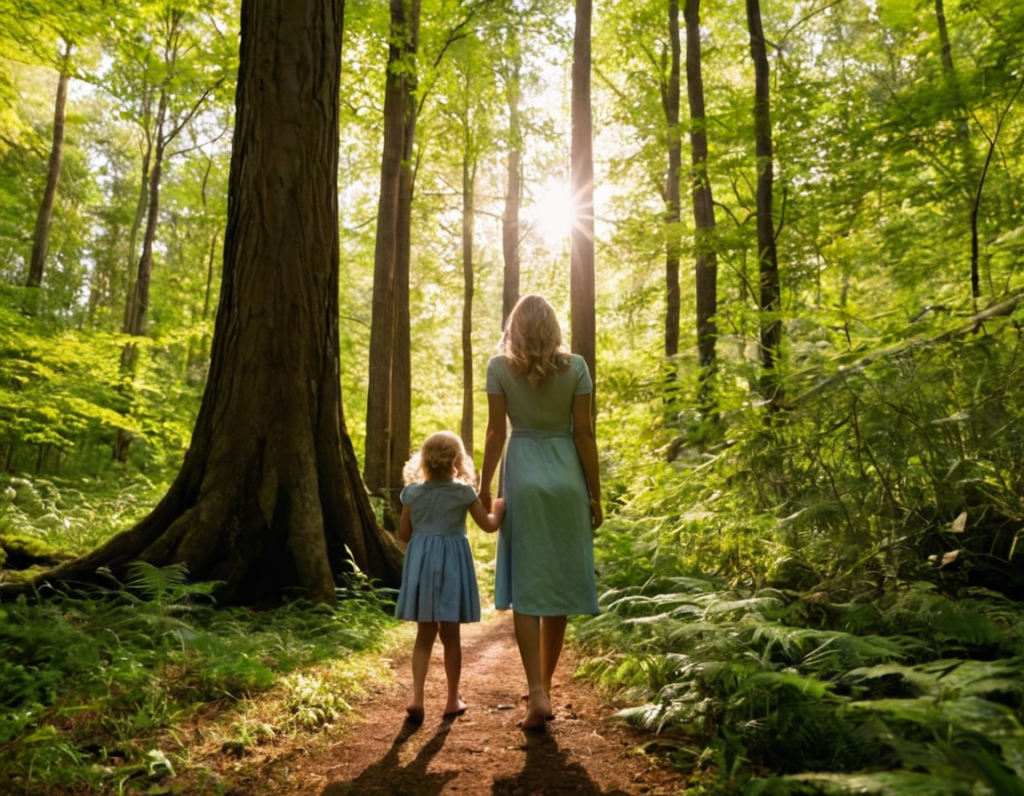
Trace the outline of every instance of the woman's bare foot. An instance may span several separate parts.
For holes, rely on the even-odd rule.
[[[443,714],[443,718],[450,719],[462,715],[466,712],[467,704],[459,698],[452,702],[448,703]]]
[[[409,723],[418,725],[423,723],[424,719],[424,711],[423,707],[410,706],[406,708],[407,717],[406,719]]]
[[[545,695],[540,694],[528,703],[527,715],[519,725],[522,730],[529,732],[541,731],[546,728],[546,722],[551,714],[552,710],[550,702]]]
[[[554,711],[552,706],[551,710],[545,718],[547,722],[555,719]],[[520,701],[528,705],[529,701],[529,694],[525,694],[520,697]],[[550,697],[549,700],[550,703]]]

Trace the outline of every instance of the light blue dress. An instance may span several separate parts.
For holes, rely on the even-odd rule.
[[[592,393],[592,381],[584,359],[572,354],[567,370],[549,377],[539,389],[531,388],[525,376],[511,374],[502,355],[494,357],[488,363],[486,387],[487,394],[503,394],[512,430],[501,466],[500,491],[506,500],[506,511],[499,533],[496,558],[495,607],[531,615],[552,616],[599,613],[593,561],[593,536],[587,484],[572,436],[571,410],[574,396]]]
[[[478,497],[474,489],[466,484],[454,481],[426,481],[405,486],[400,497],[402,504],[410,509],[413,533],[405,554],[401,586],[396,607],[396,618],[420,622],[478,622],[481,617],[479,594],[473,558],[466,531],[466,518],[469,507]]]

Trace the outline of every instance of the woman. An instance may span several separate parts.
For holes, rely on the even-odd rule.
[[[594,577],[592,531],[602,524],[597,450],[591,418],[592,381],[584,359],[564,350],[558,320],[551,306],[540,295],[525,295],[510,313],[499,348],[502,353],[489,360],[487,373],[488,417],[480,496],[488,511],[491,503],[490,487],[506,441],[506,415],[512,427],[498,485],[506,501],[506,514],[499,533],[494,600],[498,609],[513,608],[515,632],[529,689],[527,714],[521,725],[524,730],[542,730],[551,714],[550,685],[563,646],[567,615],[599,613]]]

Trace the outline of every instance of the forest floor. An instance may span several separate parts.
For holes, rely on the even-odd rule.
[[[214,791],[235,796],[275,796],[288,793],[309,796],[434,796],[440,794],[494,794],[498,796],[621,796],[628,794],[667,796],[683,789],[682,777],[662,761],[642,751],[653,738],[608,719],[615,711],[590,686],[572,679],[575,663],[574,651],[566,646],[551,693],[556,717],[542,733],[524,733],[516,724],[525,716],[525,684],[509,614],[498,614],[478,624],[463,625],[462,698],[469,704],[465,714],[453,720],[442,719],[445,685],[440,641],[436,643],[427,682],[426,720],[418,728],[403,721],[411,687],[411,642],[386,662],[393,676],[375,680],[339,729],[326,735],[283,738],[245,749],[243,757],[234,757],[220,749],[192,749],[194,757],[219,785]],[[211,792],[208,780],[198,791]]]

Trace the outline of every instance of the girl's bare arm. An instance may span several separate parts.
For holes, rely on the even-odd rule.
[[[403,506],[398,532],[398,537],[405,545],[410,541],[413,530],[411,520],[411,514],[409,506]]]
[[[501,497],[493,501],[492,511],[489,514],[481,499],[477,499],[469,508],[469,513],[478,526],[483,530],[490,533],[497,531],[500,527],[505,511],[505,501]]]

